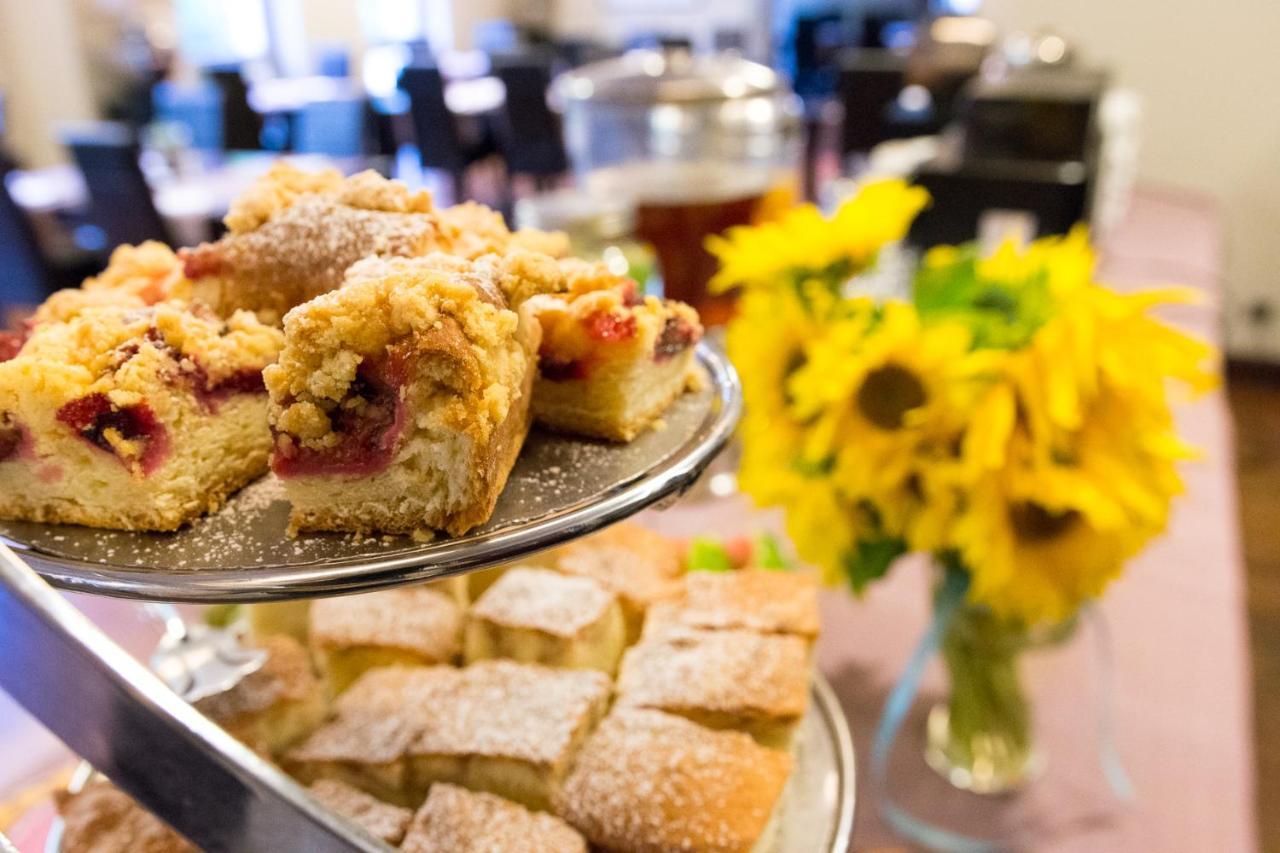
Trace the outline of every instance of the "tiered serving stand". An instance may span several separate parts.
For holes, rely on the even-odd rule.
[[[454,575],[513,560],[597,530],[646,508],[666,506],[692,485],[728,441],[741,411],[741,389],[724,355],[704,344],[696,354],[710,379],[706,388],[677,400],[660,427],[623,446],[604,445],[533,431],[488,524],[461,538],[422,542],[406,537],[365,538],[342,535],[285,536],[288,506],[269,480],[247,488],[221,512],[174,534],[146,534],[92,530],[80,527],[0,522],[0,687],[87,761],[202,848],[211,851],[375,851],[388,850],[313,802],[298,785],[194,710],[68,603],[53,587],[133,599],[218,603],[254,602],[356,593]],[[853,753],[842,715],[824,682],[815,680],[813,709],[802,725],[797,771],[779,846],[785,850],[846,850],[853,819]]]

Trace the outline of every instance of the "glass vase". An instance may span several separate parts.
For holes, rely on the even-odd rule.
[[[987,608],[965,602],[959,605],[941,643],[941,655],[949,679],[950,693],[947,699],[934,707],[928,716],[925,758],[929,765],[956,787],[976,793],[995,794],[1014,789],[1035,776],[1043,766],[1043,757],[1034,744],[1031,708],[1018,672],[1022,654],[1038,642],[1022,624],[999,618]]]

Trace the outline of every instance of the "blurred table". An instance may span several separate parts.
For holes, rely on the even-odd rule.
[[[944,691],[941,673],[935,662],[894,754],[891,775],[895,797],[914,812],[966,832],[1018,839],[1021,847],[1059,851],[1137,850],[1184,851],[1226,850],[1248,853],[1257,849],[1250,719],[1250,684],[1231,430],[1223,395],[1214,394],[1178,411],[1183,433],[1204,450],[1205,460],[1185,467],[1188,494],[1177,503],[1169,531],[1129,566],[1102,604],[1114,641],[1116,673],[1115,724],[1119,750],[1137,789],[1137,802],[1126,806],[1113,801],[1100,774],[1093,724],[1096,683],[1087,636],[1029,661],[1025,671],[1034,699],[1038,737],[1049,761],[1045,776],[1017,795],[988,800],[952,792],[922,761],[923,716]],[[819,664],[840,697],[857,741],[861,773],[855,849],[889,848],[903,845],[880,821],[867,782],[871,738],[884,699],[928,621],[928,570],[921,562],[905,561],[861,601],[835,590],[824,595]],[[1202,289],[1206,302],[1172,311],[1169,318],[1213,340],[1220,338],[1221,246],[1215,211],[1198,198],[1169,193],[1139,193],[1128,216],[1104,246],[1104,277],[1121,286],[1182,282]],[[0,694],[0,796],[70,760],[56,740]],[[776,512],[752,512],[741,498],[727,498],[647,514],[644,522],[671,533],[731,535],[780,524]],[[94,618],[135,653],[143,653],[157,633],[133,604],[113,600],[76,598]]]

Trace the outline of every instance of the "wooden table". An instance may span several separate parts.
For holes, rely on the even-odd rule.
[[[894,756],[891,776],[898,801],[920,814],[971,833],[992,833],[1021,840],[1025,846],[1056,851],[1252,851],[1256,849],[1248,658],[1243,599],[1243,575],[1235,500],[1231,427],[1222,396],[1216,393],[1178,412],[1184,433],[1205,451],[1205,460],[1186,466],[1189,494],[1178,502],[1169,531],[1132,564],[1101,606],[1114,638],[1117,678],[1115,714],[1118,747],[1137,788],[1137,802],[1126,806],[1111,799],[1099,770],[1092,720],[1096,685],[1089,645],[1083,638],[1028,663],[1026,675],[1034,697],[1038,736],[1049,758],[1046,775],[1017,796],[983,801],[949,791],[920,758],[923,713],[942,692],[941,671],[934,665]],[[824,631],[818,662],[841,699],[856,737],[865,785],[869,740],[885,696],[927,622],[928,572],[922,563],[905,561],[861,601],[835,590],[823,596]],[[1105,273],[1115,284],[1132,285],[1178,282],[1197,286],[1206,294],[1205,304],[1170,313],[1174,320],[1218,340],[1221,244],[1214,211],[1196,198],[1150,192],[1139,195],[1127,220],[1106,243]],[[38,725],[0,695],[0,794],[65,763],[69,756]],[[683,535],[710,531],[722,535],[778,525],[777,513],[751,511],[739,497],[691,503],[644,519],[655,527]],[[156,633],[129,603],[99,599],[77,599],[101,623],[136,653],[144,653]],[[869,790],[860,791],[856,850],[903,845],[878,819]]]

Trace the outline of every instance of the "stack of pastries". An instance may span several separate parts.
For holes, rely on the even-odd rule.
[[[680,851],[728,853],[770,850],[793,764],[793,734],[806,708],[817,619],[816,585],[806,573],[748,568],[725,572],[685,571],[681,546],[626,523],[545,556],[538,566],[503,567],[489,576],[296,605],[293,614],[276,610],[253,622],[256,639],[270,651],[268,666],[227,693],[201,701],[200,709],[306,786],[316,799],[388,844],[419,853],[500,851]],[[187,850],[186,842],[103,782],[61,802],[68,830],[63,850],[92,849],[103,853],[137,848],[137,832],[169,840],[148,850]],[[314,669],[299,665],[309,649]],[[627,637],[627,619],[635,620],[635,636]],[[293,635],[270,633],[277,625]]]
[[[172,530],[220,507],[237,489],[273,470],[292,505],[291,530],[463,534],[488,519],[533,421],[577,436],[628,442],[656,421],[691,379],[693,348],[703,332],[695,312],[684,304],[641,295],[635,282],[596,265],[567,257],[563,234],[508,230],[500,215],[474,203],[437,209],[429,194],[367,172],[346,178],[334,171],[310,173],[279,163],[231,207],[222,239],[175,253],[156,243],[117,249],[103,274],[50,297],[19,330],[0,340],[0,518],[137,530]]]

